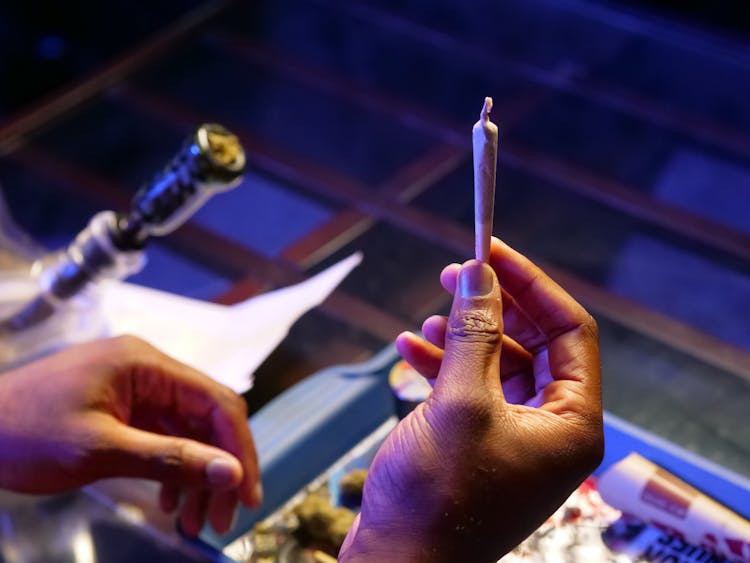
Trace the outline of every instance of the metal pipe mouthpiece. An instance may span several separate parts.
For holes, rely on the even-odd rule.
[[[236,187],[241,181],[246,165],[245,152],[237,136],[219,124],[204,124],[187,140],[181,149],[163,170],[141,187],[134,199],[128,216],[119,216],[117,233],[113,233],[113,242],[119,248],[126,250],[142,247],[148,237],[168,234],[184,223],[214,194]]]

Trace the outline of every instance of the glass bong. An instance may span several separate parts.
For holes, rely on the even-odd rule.
[[[99,212],[65,249],[51,253],[44,252],[14,223],[0,194],[0,371],[6,370],[73,344],[106,335],[106,323],[96,306],[99,281],[103,279],[123,279],[141,270],[145,264],[145,246],[150,237],[167,235],[184,223],[213,195],[236,187],[241,182],[246,162],[245,153],[237,137],[219,124],[204,124],[195,131],[169,163],[137,192],[127,213]]]

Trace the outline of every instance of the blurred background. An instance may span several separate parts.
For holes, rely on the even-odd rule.
[[[0,6],[0,185],[18,223],[49,250],[63,246],[101,209],[125,210],[136,189],[164,164],[198,123],[217,120],[240,135],[249,153],[250,172],[241,188],[213,199],[190,224],[149,248],[150,264],[131,281],[196,298],[229,304],[307,277],[356,250],[364,250],[364,262],[321,307],[305,316],[256,374],[256,387],[246,396],[253,412],[286,388],[327,365],[364,361],[432,313],[446,312],[451,299],[439,287],[438,274],[445,264],[470,258],[473,252],[473,204],[470,131],[485,95],[495,97],[493,119],[501,128],[495,234],[537,261],[596,316],[601,330],[605,406],[609,411],[744,475],[750,475],[750,122],[750,36],[736,4],[599,2],[580,0],[510,2],[422,0],[286,0],[226,3],[194,0],[137,3],[116,1],[7,2]]]

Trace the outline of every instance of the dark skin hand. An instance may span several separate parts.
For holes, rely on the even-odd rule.
[[[422,326],[426,341],[409,332],[399,336],[397,346],[402,355],[425,376],[435,381],[431,396],[399,424],[378,451],[365,484],[362,510],[341,551],[340,561],[494,562],[533,532],[598,464],[604,451],[597,327],[591,316],[532,262],[494,238],[489,266],[476,261],[446,267],[440,280],[455,297],[449,318],[432,317]]]
[[[0,487],[24,493],[59,493],[108,477],[138,477],[162,482],[161,505],[167,511],[176,510],[181,496],[180,524],[187,535],[197,535],[207,518],[220,534],[228,530],[239,501],[254,509],[263,499],[256,453],[248,426],[245,401],[227,387],[161,353],[148,344],[134,337],[120,337],[80,345],[0,376]]]

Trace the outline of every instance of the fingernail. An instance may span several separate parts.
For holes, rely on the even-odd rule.
[[[259,480],[254,486],[253,491],[253,500],[256,507],[260,506],[263,501],[263,490],[262,485]]]
[[[207,480],[212,487],[228,487],[235,483],[236,479],[236,465],[226,458],[214,458],[207,464],[206,469]]]
[[[459,275],[459,289],[461,297],[477,297],[485,295],[492,291],[494,280],[494,275],[492,270],[487,264],[477,261],[471,261],[463,266]]]

